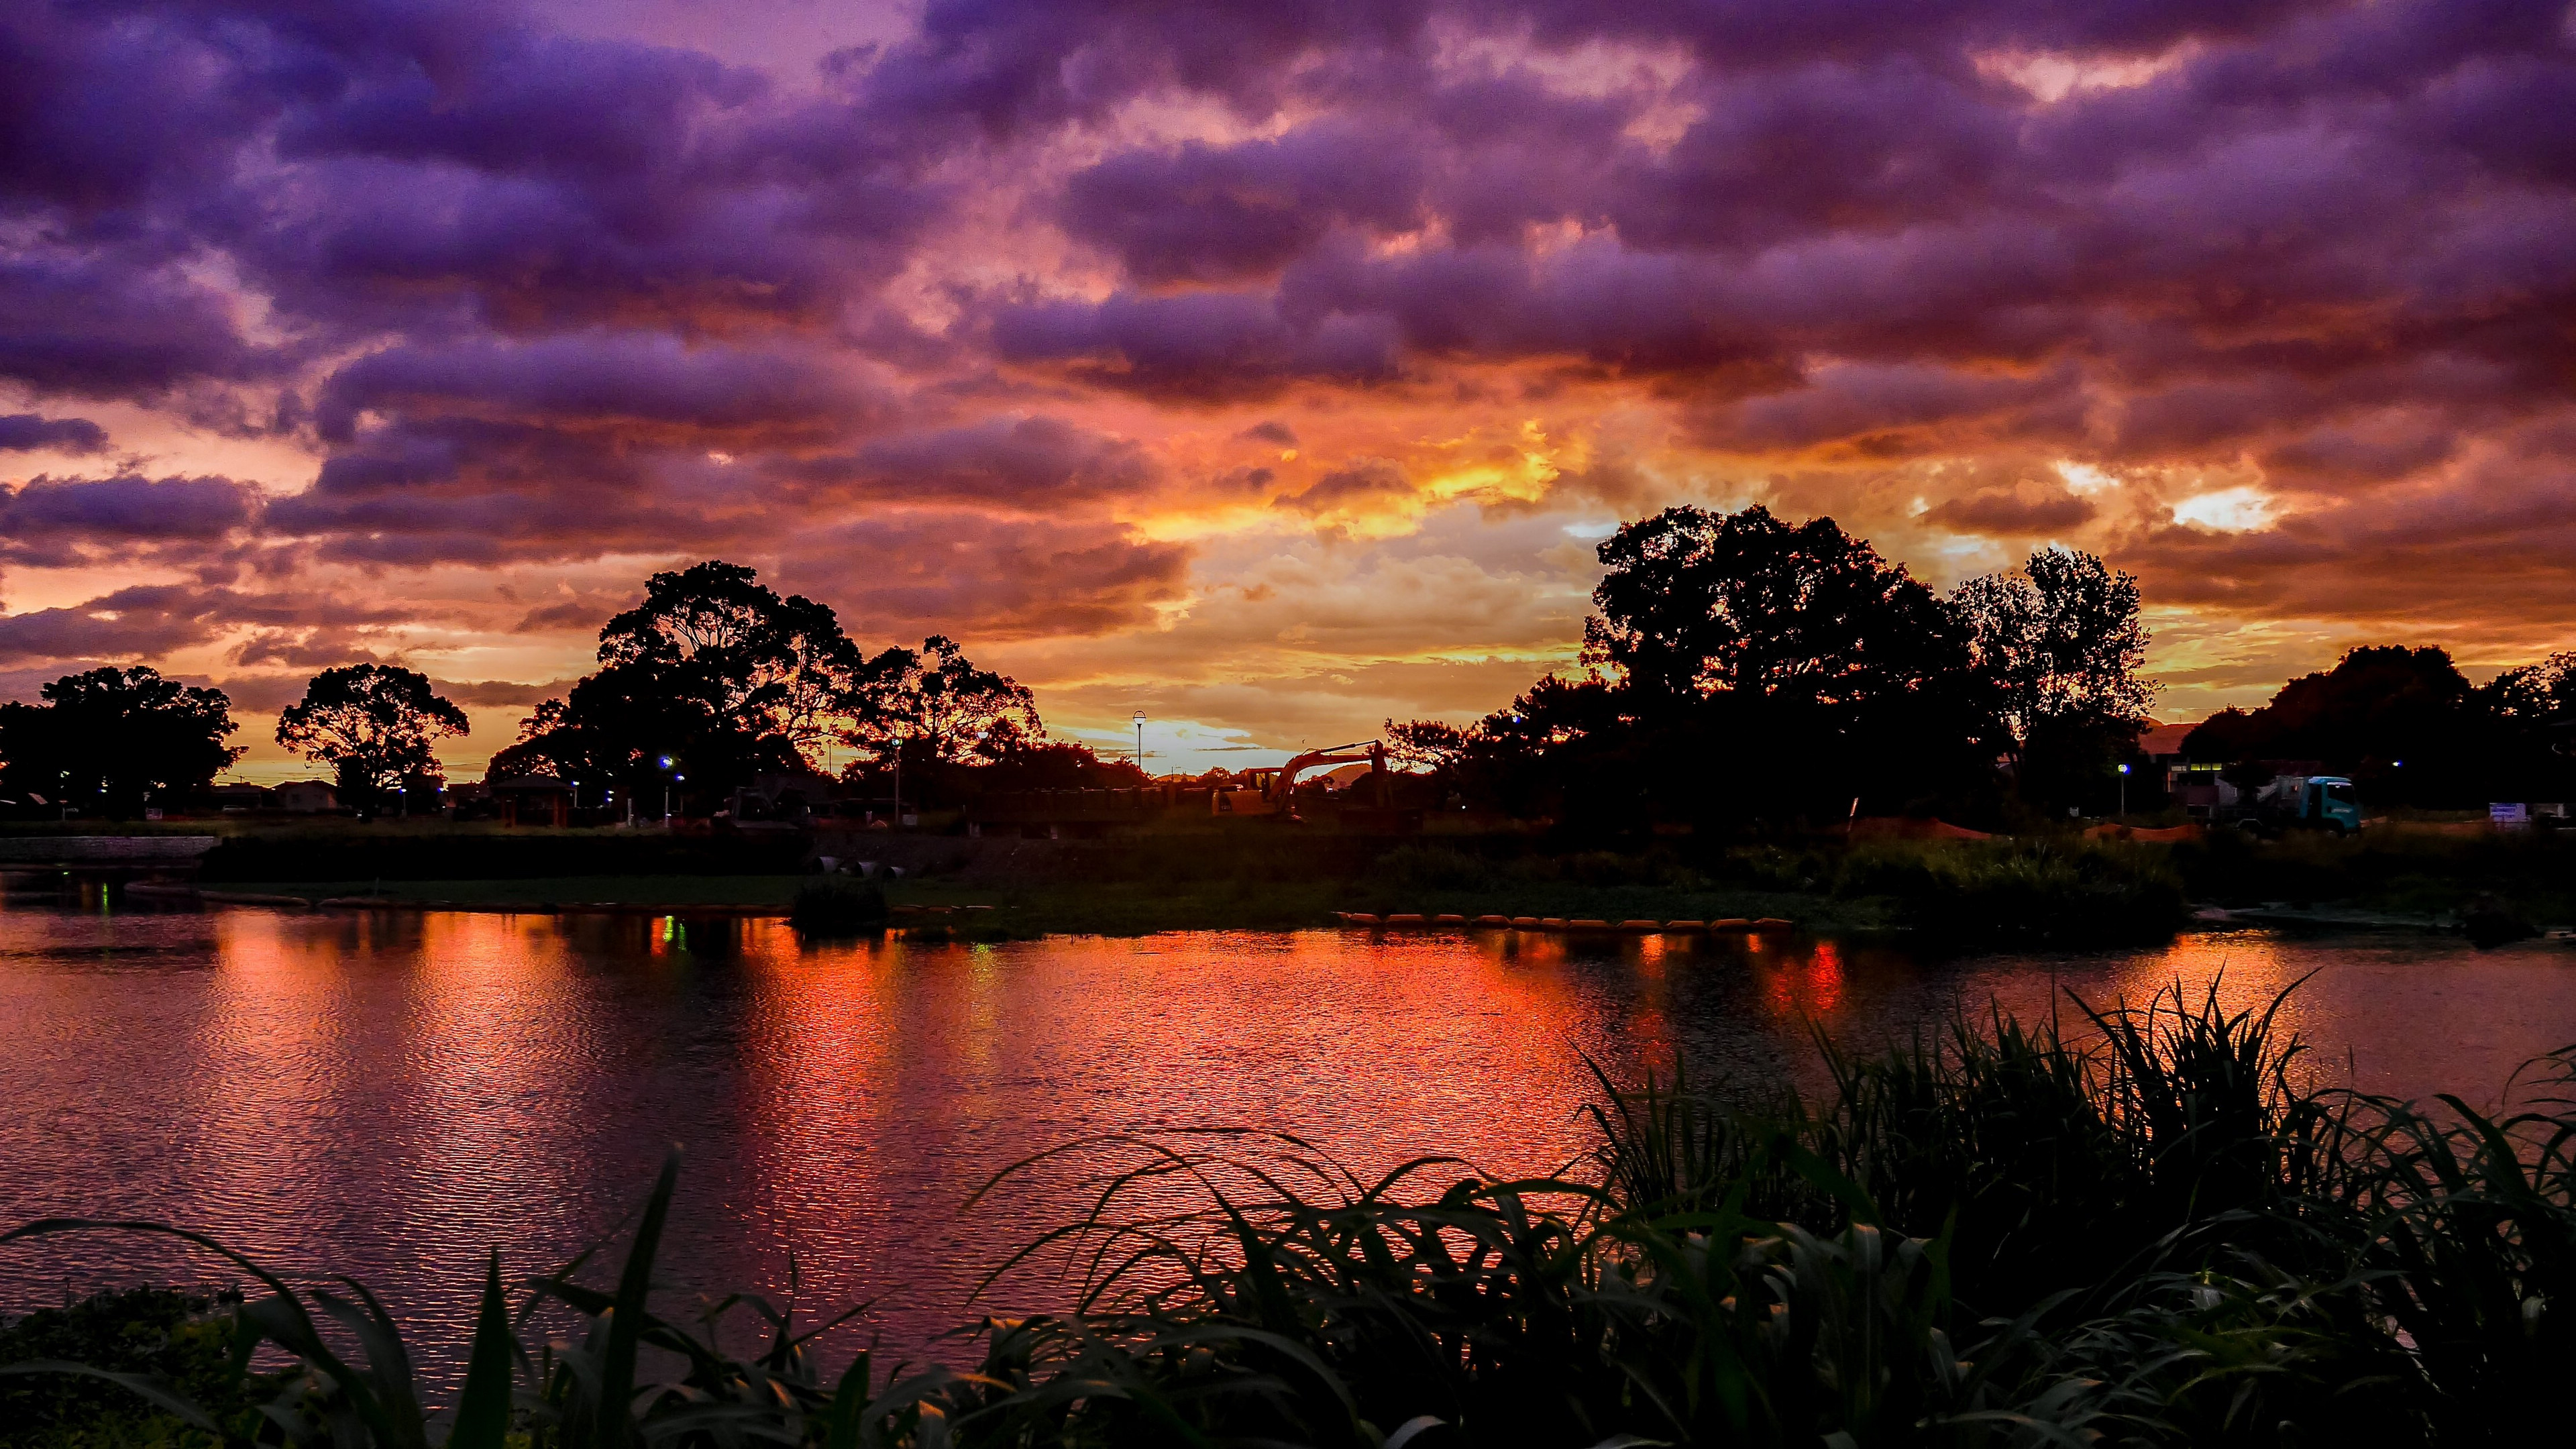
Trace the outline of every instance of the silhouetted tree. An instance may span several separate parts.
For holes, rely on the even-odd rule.
[[[2148,643],[2135,577],[2110,570],[2094,554],[2047,548],[2032,554],[2021,571],[1973,578],[1954,592],[1951,601],[1968,633],[1976,671],[1991,708],[2004,726],[2003,739],[2026,797],[2045,806],[2080,802],[2101,795],[2117,764],[2132,754],[2157,690],[2139,675]]]
[[[1597,704],[1632,722],[1608,733],[1589,724],[1553,750],[1586,765],[1587,784],[1569,800],[1615,802],[1643,798],[1654,815],[1682,812],[1703,820],[1841,818],[1857,797],[1884,811],[1987,787],[1990,759],[1963,627],[1941,598],[1826,517],[1791,525],[1758,506],[1726,516],[1684,506],[1624,526],[1598,549],[1608,571],[1593,596],[1600,611],[1585,625],[1585,660],[1617,671],[1615,689]],[[1526,699],[1515,711],[1526,727],[1581,697],[1564,692],[1555,700]]]
[[[600,671],[580,681],[564,699],[543,702],[523,725],[519,742],[494,756],[492,775],[544,773],[611,784],[652,798],[672,776],[685,776],[696,793],[723,793],[758,773],[814,766],[816,750],[846,727],[846,713],[863,661],[829,607],[801,596],[779,596],[745,566],[709,561],[652,576],[638,605],[613,617],[600,632]]]
[[[1625,686],[1597,676],[1571,680],[1551,673],[1505,707],[1462,729],[1437,721],[1387,722],[1391,759],[1403,766],[1429,769],[1442,783],[1442,795],[1453,789],[1472,804],[1521,817],[1551,817],[1585,826],[1615,826],[1624,817],[1630,824],[1673,814],[1669,776],[1658,786],[1658,772],[1634,768],[1644,724],[1632,707],[1634,696]]]
[[[14,794],[40,796],[52,804],[66,801],[120,818],[133,815],[155,800],[174,801],[204,788],[244,750],[223,742],[239,728],[229,715],[229,699],[220,689],[184,686],[148,667],[105,667],[63,677],[42,687],[43,706],[14,702],[0,706],[0,782]]]
[[[2386,804],[2471,805],[2486,799],[2500,760],[2498,723],[2443,648],[2368,645],[2348,651],[2333,669],[2291,680],[2257,711],[2220,711],[2185,738],[2182,750],[2193,759],[2220,763],[2273,760],[2310,761],[2355,778],[2367,798]]]
[[[1151,784],[1149,777],[1131,760],[1121,756],[1105,757],[1091,747],[1077,742],[1015,737],[973,773],[973,786],[979,791],[1056,789],[1129,789]]]
[[[341,799],[364,815],[373,813],[385,795],[413,780],[436,780],[440,772],[433,748],[439,738],[468,734],[470,727],[462,708],[437,694],[427,676],[406,668],[371,663],[325,670],[310,681],[304,698],[284,711],[275,736],[280,744],[334,767]]]
[[[755,739],[782,735],[799,754],[830,739],[860,672],[861,658],[829,607],[801,596],[780,597],[746,567],[711,560],[682,571],[652,575],[640,605],[612,618],[603,629],[598,658],[607,667],[629,666],[695,702],[715,725]]]
[[[907,765],[917,758],[928,764],[988,763],[1045,734],[1030,691],[1004,675],[975,666],[953,639],[932,635],[917,652],[897,645],[868,660],[846,697],[848,722],[841,737],[873,759],[885,757],[900,743]]]
[[[1791,526],[1758,505],[1733,515],[1681,506],[1621,528],[1597,550],[1608,571],[1593,596],[1599,612],[1585,624],[1585,658],[1615,667],[1646,704],[1726,692],[1855,711],[1920,688],[1965,663],[1958,628],[1932,592],[1826,517]]]

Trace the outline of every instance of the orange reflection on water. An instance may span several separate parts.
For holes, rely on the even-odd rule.
[[[631,1209],[670,1142],[688,1145],[667,1260],[677,1284],[783,1290],[792,1248],[810,1305],[897,1291],[893,1338],[915,1346],[956,1319],[979,1273],[1083,1205],[1079,1182],[1059,1177],[1018,1186],[962,1217],[965,1197],[993,1173],[1030,1154],[1098,1133],[1220,1126],[1292,1132],[1368,1175],[1423,1153],[1453,1153],[1499,1172],[1546,1171],[1589,1145],[1578,1109],[1598,1092],[1587,1057],[1624,1082],[1688,1056],[1700,1083],[1818,1085],[1808,1024],[1824,1023],[1858,1049],[1993,1001],[2030,1020],[2071,987],[2095,1005],[2142,1001],[2174,981],[2256,1008],[2309,969],[2327,974],[2292,999],[2283,1020],[2322,1044],[2319,1066],[2376,1090],[2493,1089],[2519,1057],[2576,1035],[2576,953],[2550,947],[2478,954],[2448,943],[2303,943],[2256,936],[2197,936],[2145,951],[1922,961],[1893,948],[1786,938],[1585,938],[1527,933],[1213,933],[964,946],[900,940],[807,946],[777,922],[476,915],[78,914],[0,911],[0,1136],[0,1218],[104,1210],[201,1226],[290,1265],[350,1270],[407,1290],[434,1320],[468,1317],[485,1248],[502,1245],[513,1273],[557,1262]],[[0,1288],[51,1298],[64,1281],[41,1262],[0,1257]],[[128,1262],[98,1247],[93,1271]]]
[[[1832,941],[1754,936],[1741,937],[1745,960],[1759,984],[1761,1003],[1775,1020],[1785,1024],[1830,1023],[1843,1005],[1846,981],[1843,949]]]

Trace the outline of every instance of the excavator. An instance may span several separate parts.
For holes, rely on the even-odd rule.
[[[1369,740],[1296,754],[1282,766],[1245,771],[1243,784],[1214,790],[1210,796],[1211,813],[1223,817],[1276,816],[1293,823],[1301,820],[1295,811],[1293,792],[1299,775],[1312,768],[1365,762],[1371,765],[1377,806],[1382,809],[1390,804],[1390,792],[1383,740]]]

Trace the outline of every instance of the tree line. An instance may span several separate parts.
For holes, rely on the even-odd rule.
[[[2576,738],[2576,652],[2560,652],[2539,663],[2505,670],[2483,685],[2472,685],[2443,648],[2388,645],[2353,648],[2332,668],[2288,681],[2266,704],[2253,710],[2225,709],[2213,715],[2182,741],[2186,760],[2222,765],[2221,777],[2241,787],[2259,786],[2279,771],[2314,765],[2350,777],[2374,805],[2470,808],[2489,801],[2576,801],[2576,762],[2567,753]]]
[[[2108,807],[2154,700],[2138,581],[2090,554],[2054,548],[1941,595],[1825,516],[1793,524],[1758,506],[1731,515],[1682,506],[1624,525],[1598,547],[1604,570],[1584,632],[1579,675],[1546,675],[1506,706],[1464,727],[1426,720],[1387,724],[1395,758],[1430,774],[1437,795],[1504,814],[1631,831],[1666,822],[1733,830],[1837,822],[1856,813],[1916,813],[1990,824]],[[1047,737],[1030,691],[940,636],[867,653],[824,604],[767,588],[750,567],[714,561],[651,576],[640,601],[600,630],[597,671],[535,709],[490,772],[582,781],[585,801],[675,793],[704,804],[766,773],[819,770],[834,746],[853,754],[840,779],[864,792],[944,804],[981,790],[1138,785],[1135,765]],[[2450,805],[2576,797],[2568,749],[2576,708],[2576,652],[2470,684],[2442,649],[2372,645],[2287,685],[2260,709],[2220,711],[2188,736],[2182,753],[2248,785],[2291,763],[2354,775],[2373,804]],[[104,667],[46,684],[42,704],[0,704],[0,791],[118,816],[201,792],[242,754],[224,692],[166,679],[153,669]],[[418,670],[372,662],[322,670],[278,722],[279,743],[331,768],[344,803],[365,813],[441,781],[437,742],[469,731],[465,713]],[[2137,776],[2132,803],[2152,804],[2161,782]]]
[[[2149,641],[2137,580],[2088,553],[2052,548],[1940,595],[1825,516],[1793,524],[1758,506],[1730,515],[1684,506],[1624,525],[1598,547],[1604,570],[1584,632],[1580,675],[1549,674],[1506,706],[1463,728],[1427,720],[1387,723],[1399,757],[1436,775],[1446,797],[1503,813],[1630,830],[1667,822],[1735,829],[1836,823],[1855,814],[1930,814],[1995,826],[2109,810],[2122,796],[2120,766],[2131,766],[2127,802],[2153,808],[2164,787],[2136,749],[2159,687],[2141,673]],[[2219,711],[2185,739],[2184,758],[2227,765],[2226,778],[2255,785],[2288,765],[2351,774],[2374,805],[2474,806],[2491,799],[2576,799],[2576,652],[2471,685],[2440,648],[2355,648],[2332,670],[2291,681],[2261,709]]]
[[[1598,547],[1605,568],[1584,633],[1581,676],[1548,675],[1506,706],[1463,728],[1434,721],[1388,722],[1401,756],[1440,775],[1462,801],[1513,814],[1629,828],[1658,823],[1741,828],[1841,821],[1856,812],[1991,816],[2010,802],[2041,809],[2089,799],[2133,746],[2156,688],[2139,674],[2148,640],[2135,579],[2084,553],[2044,549],[2018,570],[1977,579],[1943,597],[1826,516],[1792,524],[1758,505],[1730,515],[1684,506],[1624,525]]]
[[[667,786],[686,801],[717,801],[763,773],[819,770],[833,744],[853,750],[843,781],[882,792],[901,770],[907,798],[931,804],[973,789],[1136,785],[1144,779],[1131,763],[1104,761],[1084,745],[1050,740],[1028,689],[977,664],[945,636],[867,654],[847,636],[829,606],[767,588],[749,567],[712,561],[650,577],[642,600],[601,629],[597,671],[532,711],[516,742],[495,754],[488,776],[538,775],[582,782],[584,799],[597,804],[615,791],[659,802]],[[100,667],[44,685],[41,704],[0,703],[0,789],[23,802],[123,818],[200,795],[243,754],[224,691],[171,681],[150,667]],[[372,662],[323,669],[279,719],[277,742],[332,771],[342,803],[364,815],[443,784],[437,743],[470,732],[466,713],[418,670]]]
[[[897,645],[869,655],[845,634],[830,607],[799,595],[780,596],[744,566],[711,561],[651,576],[640,604],[612,618],[600,634],[599,670],[533,711],[518,741],[494,756],[492,775],[547,774],[655,797],[681,777],[695,795],[721,795],[763,773],[816,770],[830,745],[855,752],[839,778],[868,792],[889,793],[899,771],[906,798],[932,804],[970,789],[1142,784],[1132,764],[1101,761],[1087,746],[1048,739],[1030,691],[1005,675],[978,666],[949,637],[930,635],[918,649]]]

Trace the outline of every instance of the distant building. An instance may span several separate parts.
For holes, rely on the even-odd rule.
[[[273,792],[267,787],[247,782],[227,782],[211,786],[207,793],[218,810],[228,813],[246,813],[274,807]]]
[[[326,782],[308,780],[291,782],[276,786],[270,794],[274,807],[289,813],[308,814],[333,812],[341,808],[335,785]]]

